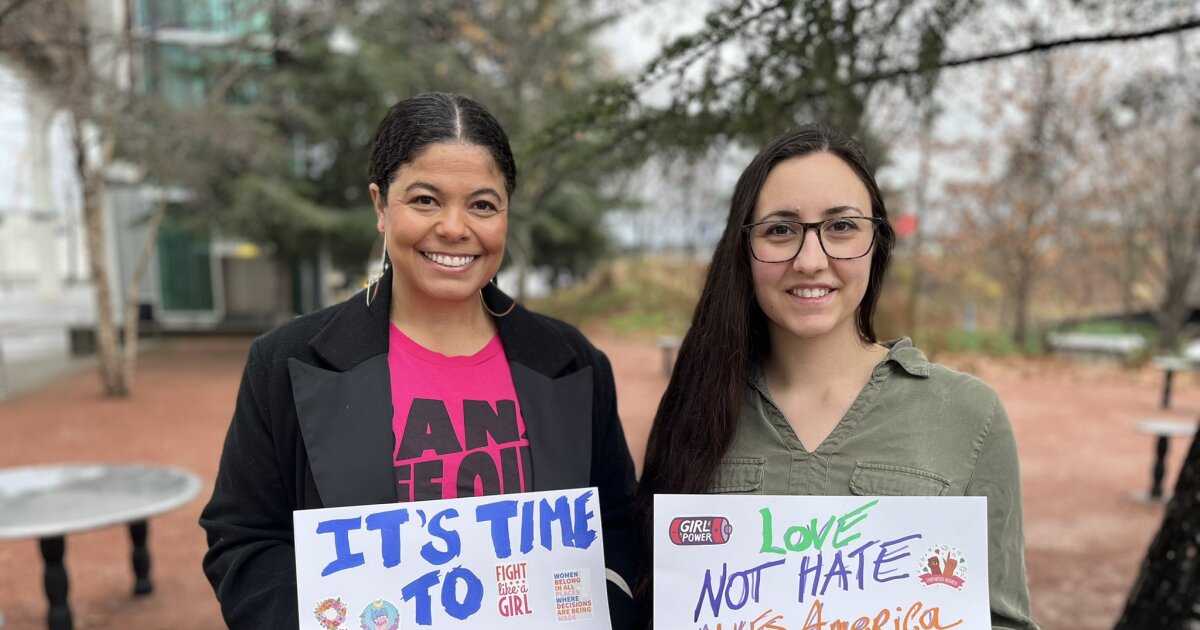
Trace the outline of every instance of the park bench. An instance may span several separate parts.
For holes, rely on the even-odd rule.
[[[1198,424],[1194,421],[1183,421],[1171,418],[1149,418],[1137,422],[1136,427],[1138,431],[1155,437],[1154,456],[1150,489],[1145,495],[1138,494],[1138,498],[1153,501],[1165,501],[1162,485],[1165,474],[1165,465],[1171,437],[1187,437],[1194,436],[1197,432]]]
[[[1057,353],[1071,355],[1112,357],[1129,360],[1145,349],[1146,343],[1145,338],[1138,334],[1119,334],[1115,335],[1084,333],[1050,333],[1047,337],[1047,346]]]

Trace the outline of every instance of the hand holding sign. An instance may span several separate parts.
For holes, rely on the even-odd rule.
[[[835,497],[704,495],[659,495],[655,497],[654,551],[655,627],[705,629],[724,627],[784,630],[826,630],[830,628],[882,628],[908,630],[991,627],[985,561],[971,571],[981,579],[965,579],[962,549],[971,549],[971,556],[986,558],[986,499],[975,497]]]
[[[552,621],[578,620],[577,629],[609,629],[598,499],[594,488],[551,492],[299,511],[294,513],[298,595],[302,628],[360,628],[387,630],[420,626],[443,628],[512,627],[540,626]],[[593,575],[600,583],[593,588]]]

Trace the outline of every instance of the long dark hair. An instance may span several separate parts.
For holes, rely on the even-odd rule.
[[[852,169],[869,192],[873,216],[884,219],[878,230],[871,260],[869,284],[856,315],[856,329],[863,342],[876,342],[873,317],[895,239],[881,195],[861,146],[848,135],[822,125],[807,125],[784,132],[761,150],[744,170],[734,189],[727,224],[715,250],[690,327],[681,344],[672,376],[658,408],[649,437],[638,499],[644,514],[650,515],[654,493],[703,493],[709,488],[718,465],[736,432],[749,366],[767,356],[769,345],[766,317],[754,298],[748,244],[742,227],[749,222],[766,179],[776,165],[787,159],[824,151],[838,157]],[[644,581],[639,594],[648,599],[650,586]]]
[[[378,126],[373,142],[368,171],[370,182],[378,186],[381,196],[386,199],[389,186],[396,178],[399,167],[414,160],[428,145],[441,142],[459,142],[478,146],[486,150],[492,156],[505,180],[506,191],[510,199],[517,186],[517,169],[508,138],[500,124],[482,105],[464,96],[442,93],[425,93],[398,102],[392,106]]]

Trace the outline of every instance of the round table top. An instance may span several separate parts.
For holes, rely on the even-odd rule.
[[[1167,418],[1161,418],[1138,421],[1137,426],[1139,431],[1156,435],[1162,435],[1171,437],[1178,436],[1190,436],[1196,434],[1198,426],[1196,421],[1188,420],[1187,421]]]
[[[74,465],[53,465],[0,469],[0,539],[43,538],[138,521],[176,508],[188,502],[198,494],[201,485],[198,477],[184,470],[161,466],[78,464]]]
[[[1165,356],[1158,356],[1153,359],[1154,364],[1159,370],[1178,371],[1184,371],[1195,370],[1200,367],[1199,363],[1187,357]]]

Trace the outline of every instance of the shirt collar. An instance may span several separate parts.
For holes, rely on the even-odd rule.
[[[903,337],[879,343],[888,350],[888,352],[880,365],[892,362],[911,375],[921,377],[929,377],[931,373],[931,364],[925,355],[914,346],[910,338]],[[750,385],[761,392],[766,393],[766,386],[761,364],[755,361],[751,364],[747,379]]]
[[[931,364],[924,354],[914,346],[911,340],[904,337],[880,343],[889,351],[884,360],[894,362],[911,375],[922,377],[928,377],[931,373]]]

